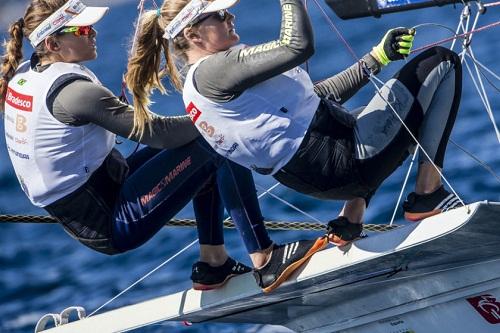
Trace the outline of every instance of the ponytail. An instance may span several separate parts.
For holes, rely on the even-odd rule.
[[[10,26],[9,31],[10,39],[3,44],[5,51],[4,55],[2,56],[1,67],[0,90],[0,112],[4,112],[4,105],[8,83],[13,77],[23,57],[22,51],[23,37],[24,19],[21,18]]]
[[[149,107],[151,104],[150,95],[156,88],[163,94],[168,93],[161,81],[163,77],[168,76],[173,87],[178,91],[182,91],[182,82],[173,57],[169,48],[169,41],[163,38],[164,28],[168,23],[169,19],[165,18],[169,13],[163,13],[165,7],[168,2],[166,1],[162,7],[161,12],[154,10],[146,12],[139,23],[137,36],[134,47],[128,61],[127,70],[125,77],[126,84],[133,97],[134,109],[134,127],[130,136],[137,135],[142,138],[146,124],[151,128],[151,113]],[[165,68],[161,68],[162,64],[162,53],[165,60]]]

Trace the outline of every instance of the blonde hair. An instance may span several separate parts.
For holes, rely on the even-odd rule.
[[[13,77],[23,57],[22,49],[23,43],[23,37],[28,37],[42,22],[58,9],[64,5],[68,0],[33,0],[27,8],[23,17],[10,25],[9,30],[10,39],[3,44],[5,51],[1,61],[0,96],[0,111],[4,112],[4,103],[6,95],[8,83]],[[41,58],[47,54],[44,43],[40,43],[35,49],[36,54]]]
[[[151,104],[150,95],[156,88],[165,95],[167,91],[161,81],[163,77],[168,76],[173,87],[178,91],[182,91],[182,81],[175,62],[176,57],[186,62],[185,52],[188,48],[188,42],[181,34],[172,41],[163,38],[164,29],[187,4],[190,0],[169,0],[164,2],[159,11],[153,10],[145,12],[140,21],[134,47],[128,61],[127,70],[125,77],[126,85],[133,96],[134,110],[134,128],[130,136],[136,134],[142,138],[146,124],[151,128],[151,113],[149,108]],[[162,53],[165,61],[165,68],[162,68]],[[175,54],[171,53],[170,46],[174,49]]]

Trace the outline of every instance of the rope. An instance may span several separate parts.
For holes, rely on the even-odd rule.
[[[438,45],[443,44],[447,42],[452,41],[456,39],[463,38],[472,34],[479,32],[496,27],[500,25],[500,21],[495,22],[473,30],[447,38],[438,41],[412,50],[410,53],[412,54]]]
[[[500,5],[500,1],[498,1],[496,2],[484,4],[482,5],[485,7],[491,7],[498,6]]]
[[[317,222],[280,221],[274,221],[265,221],[266,228],[270,230],[285,230],[308,231],[325,231],[326,227],[325,224]],[[49,216],[19,215],[0,215],[0,224],[12,223],[23,224],[54,224],[58,223],[54,218]],[[196,220],[192,219],[173,219],[165,223],[165,227],[196,227]],[[381,224],[365,224],[364,226],[365,230],[373,232],[382,232],[394,229],[400,226],[392,226]],[[234,223],[231,219],[228,219],[223,222],[224,228],[229,229],[235,229],[236,227]]]
[[[112,302],[125,293],[144,280],[162,267],[174,259],[199,241],[196,239],[181,250],[162,263],[139,279],[132,284],[128,287],[112,298],[99,307],[87,316],[87,318],[92,316],[100,310]]]

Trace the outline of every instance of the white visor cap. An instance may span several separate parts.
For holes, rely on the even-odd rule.
[[[227,9],[232,7],[237,4],[240,0],[214,0],[205,8],[201,14],[207,13],[218,12],[216,11]]]
[[[102,19],[102,17],[106,14],[110,7],[86,7],[82,13],[77,16],[67,23],[66,22],[65,26],[86,26],[93,25]]]
[[[230,8],[237,4],[240,0],[216,0],[212,1],[206,0],[193,0],[187,4],[176,16],[165,29],[165,33],[163,37],[166,39],[173,39],[185,28],[202,14],[211,13]]]
[[[79,0],[70,0],[46,19],[30,34],[29,39],[33,47],[35,47],[39,44],[46,38],[63,27],[68,26],[83,26],[92,25],[98,22],[106,13],[110,9],[107,7],[87,7],[84,3]]]

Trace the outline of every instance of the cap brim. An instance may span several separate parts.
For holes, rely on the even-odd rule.
[[[202,13],[208,13],[215,12],[221,10],[227,9],[234,6],[235,5],[240,1],[238,0],[215,0],[209,5],[205,8]]]
[[[64,25],[67,26],[85,26],[92,25],[96,23],[106,14],[110,7],[86,7],[83,11],[69,22]]]

